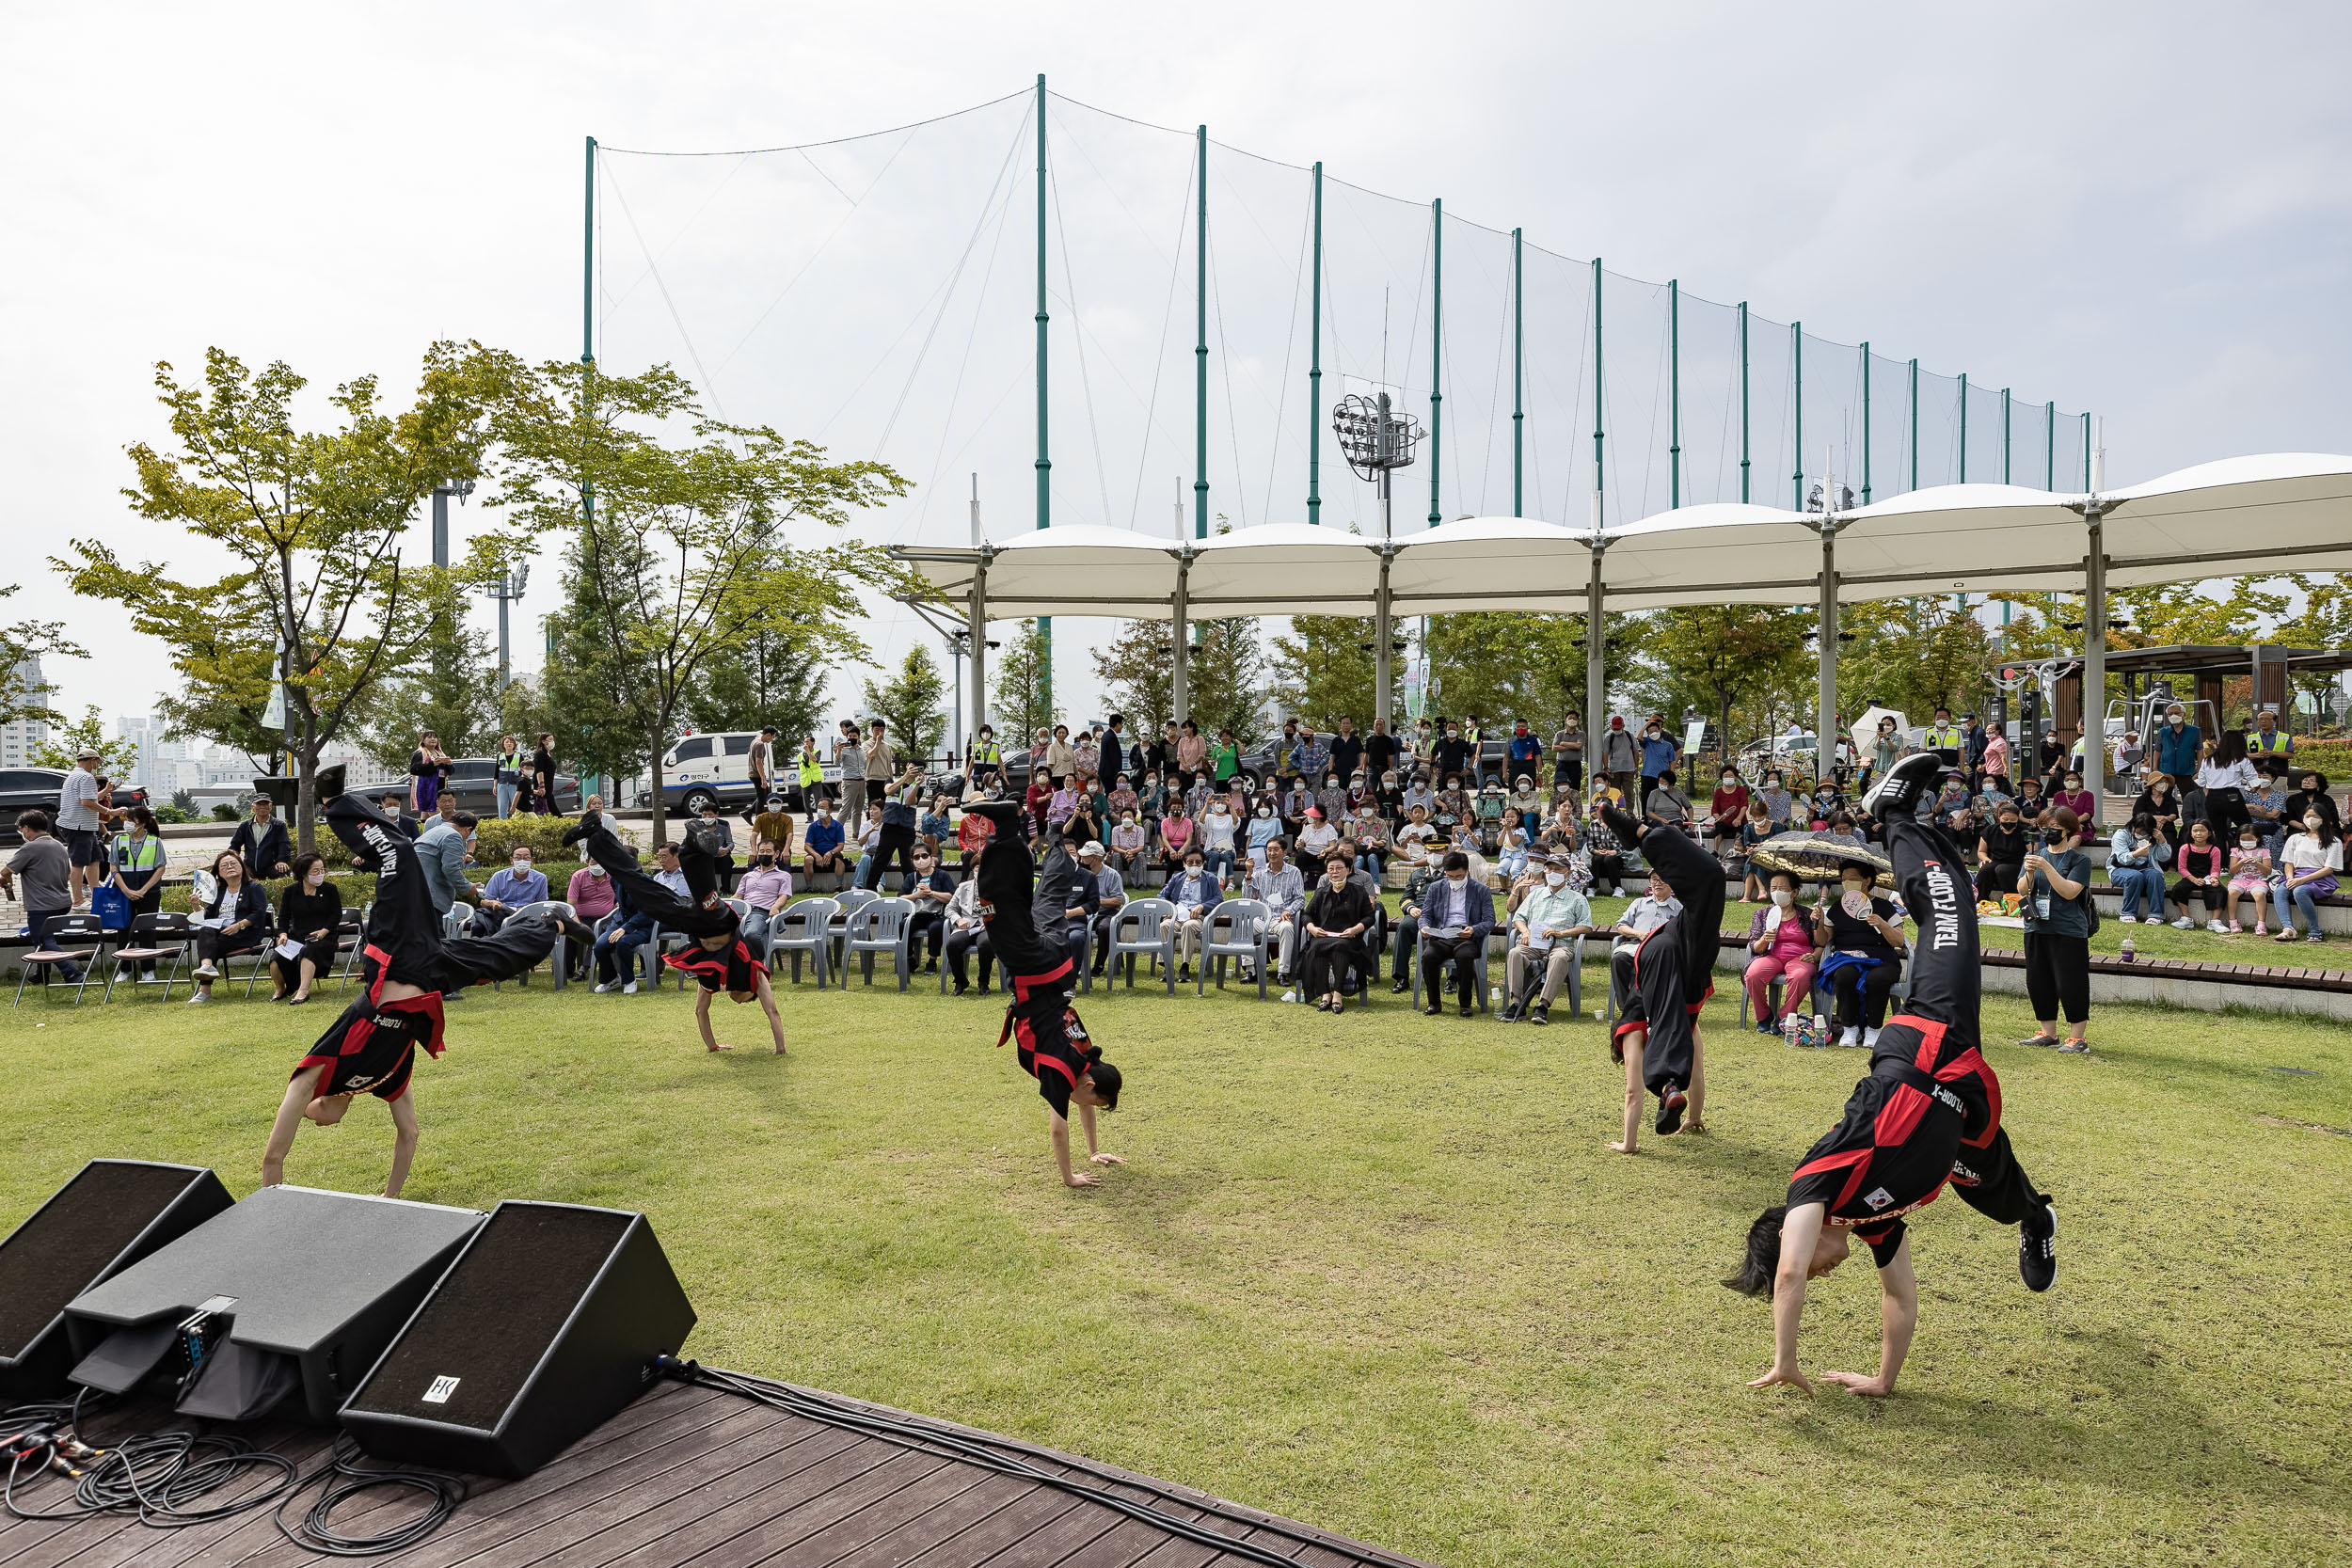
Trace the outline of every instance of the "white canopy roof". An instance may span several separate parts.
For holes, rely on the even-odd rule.
[[[1585,609],[1596,535],[1534,519],[1500,517],[1458,520],[1382,542],[1331,528],[1275,523],[1194,544],[1093,526],[1057,527],[982,548],[912,546],[894,550],[952,604],[966,601],[983,558],[992,619],[1067,613],[1168,619],[1182,575],[1189,615],[1372,614],[1384,553],[1389,562],[1392,614],[1509,609],[1575,613]],[[2122,587],[2280,570],[2352,570],[2352,456],[2284,452],[2201,465],[2099,497],[2110,586]],[[2088,546],[2087,496],[1994,483],[1923,488],[1838,516],[1835,550],[1840,597],[1849,601],[1950,592],[2081,591]],[[1756,505],[1723,503],[1678,508],[1600,533],[1604,607],[1617,611],[1707,603],[1810,604],[1819,597],[1821,517]]]

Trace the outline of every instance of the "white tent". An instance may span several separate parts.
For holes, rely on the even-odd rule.
[[[2001,484],[1938,485],[1828,516],[1728,502],[1681,508],[1596,532],[1515,516],[1458,520],[1384,541],[1302,524],[1270,524],[1193,543],[1092,526],[1058,528],[964,548],[894,547],[937,596],[964,606],[977,633],[987,619],[1082,613],[1174,621],[1176,703],[1184,702],[1184,625],[1194,615],[1362,614],[1374,619],[1380,668],[1375,708],[1387,718],[1389,628],[1395,615],[1502,609],[1587,614],[1589,670],[1600,666],[1600,613],[1690,604],[1817,604],[1829,631],[1838,600],[1936,594],[2080,590],[2087,595],[2086,689],[2104,685],[2106,589],[2278,570],[2352,570],[2352,456],[2286,452],[2207,463],[2122,490],[2104,491],[2096,457],[2090,493],[2061,493]],[[1822,637],[1820,734],[1833,728],[1836,639]],[[983,636],[975,635],[975,705],[984,702]],[[1599,680],[1589,681],[1592,727],[1601,726]]]

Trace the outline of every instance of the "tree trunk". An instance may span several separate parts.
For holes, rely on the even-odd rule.
[[[306,705],[302,716],[302,743],[297,752],[297,799],[295,811],[297,851],[308,853],[315,848],[316,828],[316,778],[320,747],[316,733],[316,716]]]
[[[661,759],[664,749],[662,728],[657,724],[650,732],[649,766],[651,822],[649,844],[657,850],[666,843],[662,766]]]

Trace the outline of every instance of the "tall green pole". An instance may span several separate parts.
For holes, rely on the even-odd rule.
[[[1669,279],[1670,349],[1670,508],[1678,510],[1680,503],[1679,343],[1678,331],[1678,279]]]
[[[2055,491],[2055,400],[2045,404],[2045,489]]]
[[[597,142],[592,135],[585,138],[585,176],[583,236],[582,349],[581,363],[594,364],[594,335],[595,188]]]
[[[1593,309],[1595,384],[1595,496],[1597,501],[1605,493],[1603,456],[1604,448],[1603,396],[1605,385],[1602,361],[1603,337],[1603,269],[1601,260],[1597,257],[1593,263]]]
[[[1802,322],[1792,324],[1793,401],[1793,420],[1795,464],[1792,478],[1792,510],[1800,512],[1804,510],[1804,476]],[[1825,511],[1833,504],[1825,493]]]
[[[1037,435],[1035,523],[1039,531],[1050,527],[1050,464],[1048,439],[1048,401],[1047,185],[1046,77],[1041,72],[1036,83],[1037,158],[1037,198],[1035,343],[1036,429]],[[1052,712],[1052,620],[1049,616],[1039,618],[1043,668],[1041,682],[1048,713]]]
[[[1915,357],[1909,360],[1907,391],[1910,455],[1909,467],[1909,489],[1915,492],[1919,487],[1919,443],[1918,438],[1919,414],[1918,362]]]
[[[1514,409],[1513,420],[1513,516],[1523,516],[1523,230],[1516,227],[1513,231]]]
[[[1198,202],[1196,221],[1197,285],[1196,397],[1196,539],[1207,539],[1209,484],[1206,478],[1208,384],[1208,351],[1206,343],[1207,242],[1207,212],[1206,190],[1208,146],[1205,124],[1197,128],[1197,168]]]
[[[1309,483],[1307,513],[1310,525],[1319,524],[1319,451],[1321,428],[1320,370],[1320,330],[1322,280],[1323,164],[1318,160],[1312,167],[1312,268],[1311,338],[1308,461]]]
[[[1433,200],[1433,234],[1432,238],[1433,351],[1429,446],[1431,467],[1431,509],[1426,521],[1433,527],[1442,522],[1440,453],[1442,381],[1442,198]]]
[[[1967,477],[1968,376],[1963,372],[1959,378],[1959,441],[1958,482],[1965,484]]]
[[[1740,497],[1743,504],[1751,500],[1751,452],[1750,448],[1749,321],[1748,303],[1743,301],[1738,308],[1738,331],[1740,354]]]
[[[1862,501],[1867,507],[1871,500],[1871,428],[1870,416],[1871,395],[1870,370],[1870,344],[1866,341],[1861,344],[1862,395]]]
[[[2011,483],[2012,474],[2011,407],[2011,388],[2004,388],[2001,394],[2002,482],[2005,485]]]

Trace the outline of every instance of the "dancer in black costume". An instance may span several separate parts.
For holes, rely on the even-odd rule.
[[[1691,1131],[1704,1132],[1702,1042],[1697,1017],[1712,991],[1712,975],[1725,898],[1723,863],[1676,826],[1638,821],[1608,804],[1599,807],[1601,818],[1622,846],[1635,847],[1682,906],[1679,913],[1645,934],[1635,951],[1635,994],[1619,1019],[1612,1040],[1613,1058],[1628,1062],[1629,1035],[1633,1052],[1629,1067],[1623,1139],[1609,1146],[1623,1153],[1635,1153],[1644,1088],[1660,1098],[1655,1131],[1666,1136],[1681,1129],[1687,1110]]]
[[[343,769],[321,770],[315,781],[326,822],[376,876],[376,895],[362,939],[361,991],[298,1062],[275,1119],[262,1162],[262,1185],[281,1183],[284,1161],[305,1117],[324,1127],[340,1123],[356,1094],[366,1091],[387,1101],[395,1128],[394,1150],[385,1196],[397,1197],[413,1159],[419,1130],[410,1082],[418,1048],[437,1057],[444,1051],[442,995],[469,986],[518,976],[548,956],[556,939],[557,926],[543,917],[507,921],[492,937],[444,938],[411,839],[363,798],[343,793]]]
[[[1125,1161],[1098,1148],[1095,1110],[1115,1110],[1121,1086],[1120,1074],[1093,1043],[1070,1001],[1073,989],[1073,963],[1065,942],[1041,937],[1033,905],[1052,888],[1033,888],[1034,862],[1020,834],[1020,805],[1010,801],[985,801],[963,808],[986,816],[995,830],[977,867],[979,911],[997,960],[1003,966],[1009,999],[999,1046],[1009,1037],[1016,1043],[1019,1066],[1033,1077],[1051,1112],[1050,1135],[1063,1181],[1070,1188],[1099,1185],[1098,1176],[1073,1170],[1068,1122],[1069,1107],[1078,1105],[1092,1164],[1118,1165]],[[1059,938],[1060,907],[1048,911]]]
[[[577,843],[606,871],[618,897],[666,931],[677,931],[695,939],[687,950],[662,954],[662,962],[694,977],[699,986],[694,1017],[707,1052],[733,1049],[717,1041],[710,1020],[711,999],[723,990],[739,1006],[757,999],[767,1016],[776,1055],[787,1052],[779,1011],[771,990],[768,968],[740,937],[739,915],[720,894],[718,872],[722,847],[700,822],[687,827],[678,850],[679,864],[690,892],[685,899],[642,870],[636,851],[612,832],[598,810],[591,810],[562,838],[566,847]]]
[[[2035,1189],[2019,1165],[2001,1122],[2001,1086],[1979,1050],[1981,976],[1973,895],[1959,847],[1940,825],[1916,819],[1915,809],[1943,769],[1938,756],[1922,752],[1896,763],[1864,803],[1882,820],[1905,906],[1920,926],[1906,1006],[1881,1030],[1867,1075],[1855,1087],[1839,1124],[1811,1148],[1791,1178],[1786,1202],[1767,1208],[1752,1225],[1742,1265],[1725,1284],[1746,1294],[1772,1296],[1775,1329],[1774,1362],[1751,1386],[1783,1384],[1812,1391],[1796,1356],[1807,1281],[1832,1271],[1849,1256],[1851,1232],[1870,1244],[1882,1284],[1883,1358],[1876,1376],[1833,1371],[1822,1378],[1872,1397],[1891,1393],[1917,1323],[1917,1295],[1905,1217],[1932,1201],[1948,1179],[1965,1202],[1999,1224],[2020,1226],[2020,1272],[2030,1291],[2045,1291],[2056,1278],[2055,1223],[2049,1197]]]

